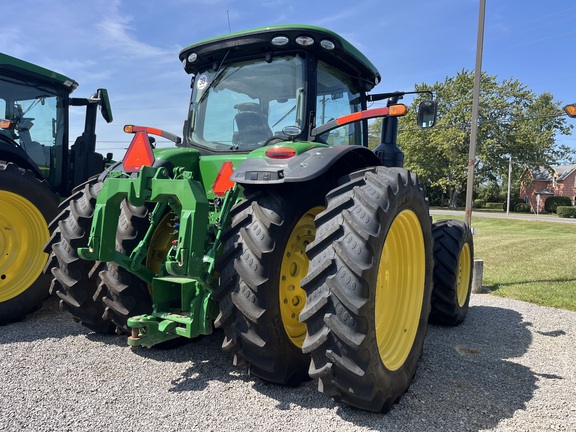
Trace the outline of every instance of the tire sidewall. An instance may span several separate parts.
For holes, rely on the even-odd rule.
[[[51,220],[57,215],[58,197],[50,188],[45,180],[39,179],[29,170],[22,169],[13,164],[0,161],[0,186],[2,190],[15,194],[31,203],[41,214],[45,222],[47,231]],[[0,303],[0,322],[8,322],[22,317],[39,305],[49,294],[49,276],[41,272],[36,280],[24,291],[12,298]]]
[[[372,320],[366,335],[369,339],[370,357],[378,361],[371,360],[369,373],[374,374],[374,379],[383,383],[383,387],[393,389],[391,393],[401,395],[410,384],[416,371],[422,351],[428,323],[432,285],[433,256],[430,219],[426,202],[417,188],[402,188],[393,200],[390,200],[390,206],[387,212],[379,215],[379,221],[382,235],[373,238],[371,244],[374,256],[374,263],[365,274],[365,279],[370,290],[370,307],[367,318]],[[422,307],[417,330],[411,349],[403,365],[399,369],[391,371],[381,362],[375,327],[376,312],[375,307],[378,273],[380,258],[390,230],[396,216],[407,209],[415,213],[421,225],[424,243],[426,266]]]
[[[0,181],[1,189],[15,194],[27,200],[37,208],[43,216],[47,226],[57,214],[58,202],[58,196],[54,194],[46,182],[35,177],[32,171],[16,168],[20,174],[20,177],[13,175],[5,170],[9,169],[7,165],[0,161]]]

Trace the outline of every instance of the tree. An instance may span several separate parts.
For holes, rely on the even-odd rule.
[[[570,160],[572,152],[568,147],[556,145],[556,135],[570,133],[572,126],[567,126],[558,103],[549,92],[537,95],[517,80],[511,79],[499,82],[496,77],[482,73],[479,106],[479,120],[475,166],[475,183],[500,187],[507,180],[509,157],[512,156],[515,179],[527,168],[548,167],[562,160]],[[406,167],[416,172],[429,189],[437,189],[449,198],[449,207],[455,207],[459,196],[466,188],[470,133],[474,73],[463,70],[455,76],[430,86],[424,83],[415,86],[417,90],[428,90],[433,92],[438,103],[438,120],[435,128],[422,130],[414,128],[416,108],[425,95],[419,96],[413,102],[408,115],[401,120],[398,144],[405,154]],[[379,135],[379,122],[370,126],[371,139]]]

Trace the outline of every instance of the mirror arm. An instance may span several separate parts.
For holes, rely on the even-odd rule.
[[[390,98],[396,97],[400,100],[404,95],[413,94],[428,94],[433,99],[433,95],[432,91],[427,90],[423,90],[424,91],[401,92],[400,91],[366,95],[367,97],[367,102],[373,102],[382,100]]]

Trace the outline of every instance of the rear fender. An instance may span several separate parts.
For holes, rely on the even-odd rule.
[[[27,169],[33,172],[38,179],[44,179],[43,175],[36,164],[25,151],[20,148],[17,144],[5,136],[1,136],[0,141],[0,160],[14,163],[20,167],[20,168]]]
[[[335,147],[320,147],[312,149],[289,159],[253,158],[248,159],[238,166],[231,177],[233,181],[241,185],[268,184],[275,184],[305,182],[319,177],[333,169],[342,170],[342,174],[367,167],[381,165],[380,161],[372,151],[365,147],[359,146],[337,146]]]

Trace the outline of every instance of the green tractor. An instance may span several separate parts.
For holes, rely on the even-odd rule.
[[[103,171],[107,160],[95,151],[95,128],[97,108],[101,106],[103,116],[107,122],[113,121],[106,89],[100,89],[90,98],[82,99],[69,97],[79,84],[63,75],[4,54],[0,53],[0,324],[19,319],[36,307],[48,296],[50,279],[41,273],[49,257],[43,248],[49,237],[49,223],[56,216],[60,198],[69,196],[73,188],[82,183],[89,177]],[[69,106],[86,106],[85,131],[69,149]]]
[[[189,338],[212,333],[214,327],[224,329],[223,348],[248,366],[251,374],[271,382],[294,386],[311,377],[318,381],[319,390],[343,403],[371,411],[388,411],[411,384],[421,354],[429,319],[454,326],[466,317],[471,287],[473,244],[469,227],[457,221],[431,222],[427,200],[417,176],[403,168],[403,155],[396,145],[398,117],[407,113],[407,107],[397,102],[407,93],[368,94],[381,78],[373,64],[346,40],[331,31],[311,26],[275,26],[234,33],[193,44],[179,53],[186,72],[192,76],[190,108],[181,138],[161,130],[140,126],[126,126],[124,131],[135,135],[121,165],[108,169],[78,198],[68,203],[67,219],[61,220],[51,241],[55,292],[78,321],[99,332],[129,332],[128,345],[149,347],[179,337]],[[434,125],[437,105],[428,99],[420,104],[417,123],[423,128]],[[368,147],[368,119],[382,118],[382,143],[372,152]],[[150,148],[151,135],[164,136],[176,144],[175,148]],[[106,265],[94,278],[90,273],[98,261]],[[379,107],[368,109],[369,103],[388,100]]]

